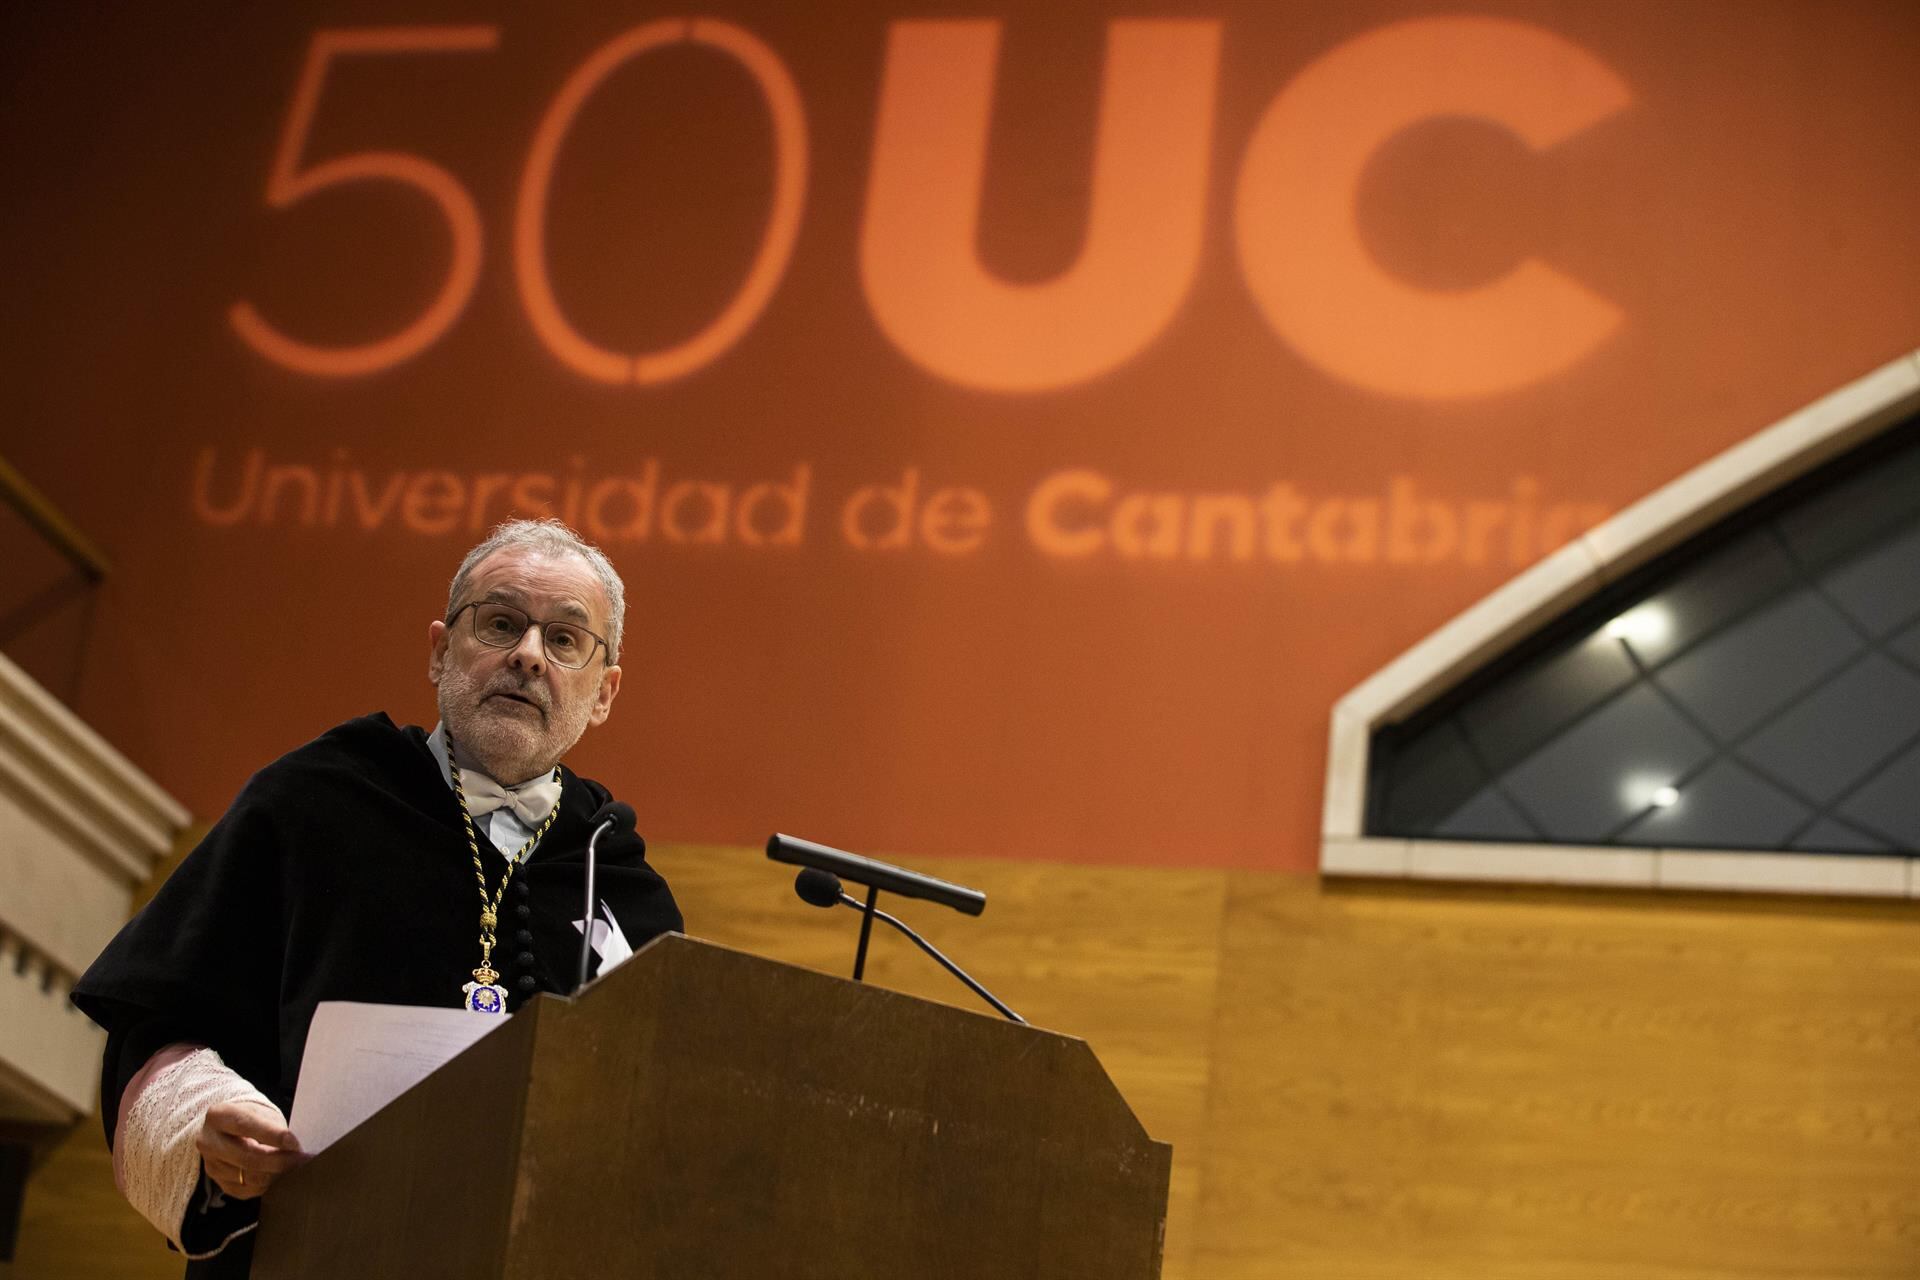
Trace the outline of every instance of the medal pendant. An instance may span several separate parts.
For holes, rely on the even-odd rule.
[[[507,992],[504,987],[496,983],[475,981],[465,984],[463,988],[465,1008],[476,1013],[502,1015],[506,1013]]]

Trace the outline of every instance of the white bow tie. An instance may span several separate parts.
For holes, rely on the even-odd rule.
[[[529,831],[538,830],[561,796],[561,783],[550,774],[512,788],[505,788],[484,774],[463,770],[462,783],[469,814],[476,819],[502,808],[511,809],[518,821]]]

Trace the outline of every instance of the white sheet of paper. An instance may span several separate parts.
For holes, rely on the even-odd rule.
[[[596,918],[593,923],[592,950],[600,956],[601,962],[596,972],[596,979],[604,976],[617,966],[631,958],[633,952],[608,904],[602,899],[600,903],[600,915],[605,918]],[[573,921],[573,927],[578,931],[585,927],[585,921]]]
[[[474,1013],[462,1008],[420,1007],[332,1001],[319,1003],[313,1018],[303,1057],[290,1125],[305,1152],[320,1152],[473,1043],[508,1020],[504,1015]]]

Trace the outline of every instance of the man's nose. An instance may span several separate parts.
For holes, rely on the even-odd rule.
[[[517,643],[510,649],[508,659],[511,666],[537,674],[543,673],[547,660],[544,648],[544,633],[538,623],[529,625]]]

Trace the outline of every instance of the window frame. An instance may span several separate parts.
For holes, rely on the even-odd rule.
[[[1367,835],[1365,822],[1373,734],[1384,724],[1401,721],[1442,698],[1492,661],[1665,555],[1920,410],[1920,350],[1901,356],[1778,421],[1681,476],[1526,570],[1427,636],[1340,699],[1331,713],[1320,850],[1320,873],[1328,877],[1579,885],[1630,888],[1920,898],[1920,856],[1824,854],[1458,841]]]

